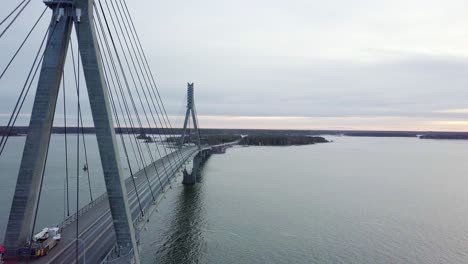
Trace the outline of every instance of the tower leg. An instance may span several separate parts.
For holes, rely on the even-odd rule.
[[[82,14],[80,21],[75,23],[77,35],[89,97],[99,150],[108,197],[115,231],[117,240],[117,245],[121,255],[128,255],[133,248],[134,261],[139,264],[139,255],[131,216],[128,201],[127,192],[119,158],[114,129],[112,115],[108,98],[108,90],[103,76],[103,72],[96,35],[93,23],[93,0],[76,0],[76,8],[81,8]]]
[[[196,134],[198,146],[200,149],[200,134],[198,126],[198,123],[196,117],[196,113],[194,108],[191,109],[192,114],[192,118],[194,126],[194,128],[196,132]]]
[[[185,137],[187,133],[187,126],[190,115],[190,109],[187,109],[186,113],[185,118],[182,134],[181,141],[180,140],[180,145],[183,145],[185,140]]]
[[[38,205],[42,182],[42,174],[45,164],[50,137],[55,111],[66,53],[68,48],[72,22],[67,16],[63,17],[57,22],[55,13],[51,21],[47,45],[45,51],[36,94],[34,102],[28,131],[13,199],[5,237],[6,257],[11,256],[13,257],[17,255],[16,249],[24,246],[29,241],[32,231],[35,211]],[[71,8],[67,8],[65,12],[71,12]]]

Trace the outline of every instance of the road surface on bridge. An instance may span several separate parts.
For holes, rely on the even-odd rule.
[[[78,263],[100,263],[112,249],[115,246],[116,240],[112,219],[106,194],[103,194],[92,203],[82,208],[78,218],[79,240],[78,244],[79,250],[79,259]],[[139,198],[142,208],[147,209],[154,203],[152,195],[145,174],[145,169],[151,183],[151,187],[156,201],[159,201],[170,187],[171,181],[185,162],[197,152],[198,148],[194,146],[190,146],[174,152],[156,161],[134,174],[135,182],[137,186]],[[49,255],[29,261],[33,263],[77,263],[76,258],[76,214],[62,224],[62,238],[58,245],[50,251]],[[135,227],[141,213],[136,192],[132,181],[129,177],[126,181],[130,210]],[[138,238],[139,229],[135,228],[135,232]]]

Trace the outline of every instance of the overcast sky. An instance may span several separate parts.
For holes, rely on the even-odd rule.
[[[139,0],[127,1],[139,32],[153,71],[156,75],[159,88],[171,116],[182,115],[187,82],[195,82],[196,101],[201,127],[242,128],[343,129],[420,130],[468,130],[468,15],[468,1],[464,0],[328,0],[292,0],[288,1],[266,0],[250,0],[226,1],[214,0],[180,1]],[[25,77],[48,21],[44,19],[9,73],[0,82],[0,125],[5,125]],[[33,4],[26,9],[20,24],[0,39],[1,70],[44,7],[41,0],[33,0]],[[1,20],[18,1],[8,0],[4,9],[0,11]],[[20,120],[26,124],[30,108],[26,107]]]

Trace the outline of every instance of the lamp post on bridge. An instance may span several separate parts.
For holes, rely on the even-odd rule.
[[[75,239],[75,241],[80,242],[83,250],[83,263],[86,264],[86,249],[85,244],[83,240],[78,238],[79,239]],[[76,263],[79,263],[79,259],[75,260],[78,262]]]

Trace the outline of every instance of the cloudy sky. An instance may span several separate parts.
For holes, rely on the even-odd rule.
[[[241,128],[427,130],[468,130],[468,15],[468,0],[331,0],[327,1],[309,0],[250,0],[226,1],[214,0],[180,1],[139,0],[128,2],[163,98],[171,116],[181,115],[183,111],[186,82],[195,82],[197,108],[202,127]],[[4,125],[21,87],[17,80],[24,80],[33,55],[47,24],[45,18],[6,78],[0,79],[0,125]],[[33,0],[21,20],[21,24],[0,39],[1,70],[44,7],[42,1]],[[0,11],[0,19],[20,0],[7,2],[8,7]],[[25,107],[20,122],[27,122],[29,108]]]

